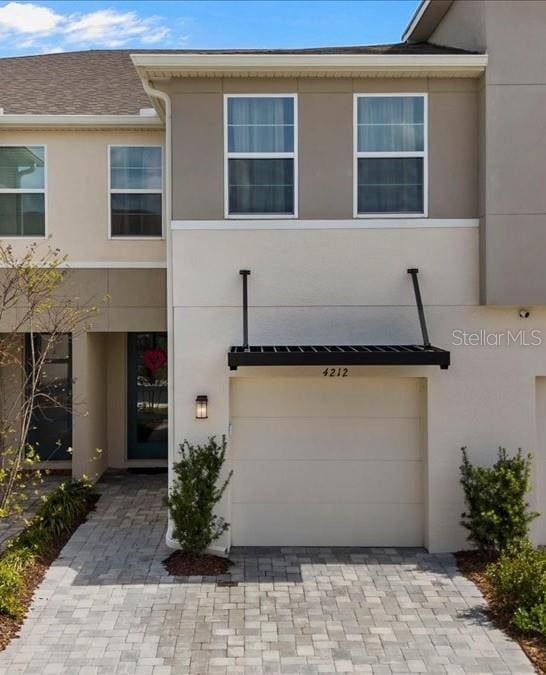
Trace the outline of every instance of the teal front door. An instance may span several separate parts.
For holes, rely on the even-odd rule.
[[[145,459],[167,459],[167,439],[168,435],[167,422],[167,333],[148,332],[128,333],[128,460]]]

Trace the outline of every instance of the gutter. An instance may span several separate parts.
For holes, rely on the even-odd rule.
[[[21,127],[54,127],[77,128],[104,127],[117,128],[121,127],[138,128],[160,128],[164,125],[158,115],[72,115],[8,114],[0,114],[0,126]]]
[[[166,239],[166,266],[167,296],[166,307],[167,311],[168,383],[168,466],[170,468],[174,462],[175,453],[174,430],[174,343],[173,335],[174,319],[173,284],[172,273],[173,267],[171,219],[172,221],[172,107],[171,100],[168,94],[153,87],[149,79],[141,78],[144,89],[152,102],[159,100],[163,102],[164,110],[160,111],[164,114],[165,128],[165,217]],[[171,535],[172,524],[170,518],[166,538],[166,542],[169,547],[176,548],[176,544]],[[168,471],[170,490],[172,472]]]
[[[409,73],[419,76],[480,76],[487,64],[487,55],[483,54],[288,54],[153,54],[132,54],[133,63],[142,78],[192,77],[277,77],[281,76],[304,77],[359,77],[384,75],[401,76]]]

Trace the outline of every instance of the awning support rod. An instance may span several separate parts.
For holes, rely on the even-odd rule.
[[[419,268],[410,268],[406,271],[411,275],[417,307],[419,319],[423,340],[424,347],[430,347],[431,345],[429,338],[420,289],[418,278]]]
[[[244,350],[248,350],[249,345],[248,330],[248,288],[247,283],[248,277],[251,273],[250,270],[243,269],[239,271],[239,272],[243,279],[243,346],[242,344]]]

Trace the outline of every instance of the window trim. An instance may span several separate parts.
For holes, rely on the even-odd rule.
[[[428,94],[424,92],[377,92],[371,93],[359,92],[354,94],[353,109],[353,217],[366,219],[391,218],[428,218],[429,189],[428,178],[429,170],[428,165],[429,161],[428,154]],[[423,157],[423,211],[418,213],[395,212],[389,213],[358,213],[358,158],[390,158]],[[358,99],[363,98],[372,98],[375,97],[397,97],[401,98],[416,97],[422,97],[424,104],[424,113],[423,117],[424,131],[424,142],[423,151],[389,152],[364,152],[358,151]]]
[[[159,241],[165,239],[165,188],[164,153],[164,148],[162,144],[158,143],[113,143],[107,145],[107,208],[108,216],[107,221],[108,225],[107,236],[108,240],[119,241]],[[117,189],[111,187],[111,149],[117,147],[125,148],[128,147],[151,147],[160,148],[161,156],[161,189]],[[111,194],[161,194],[161,204],[162,208],[161,219],[161,235],[133,235],[127,236],[117,235],[113,235],[111,229],[112,221]]]
[[[42,147],[44,151],[44,186],[42,189],[34,188],[27,189],[23,188],[18,189],[0,188],[0,194],[26,194],[24,193],[44,194],[44,235],[1,235],[0,239],[27,240],[38,240],[47,239],[49,235],[48,228],[48,173],[47,144],[38,142],[36,143],[21,143],[0,143],[0,148],[9,147]]]
[[[236,220],[298,219],[299,198],[298,167],[298,93],[257,93],[247,92],[245,93],[225,93],[223,109],[224,123],[224,219]],[[228,102],[229,98],[292,98],[294,107],[294,144],[292,152],[270,152],[258,153],[242,152],[228,152]],[[273,158],[280,159],[293,159],[294,165],[294,206],[293,213],[289,214],[270,213],[234,214],[229,213],[229,160],[238,158],[263,159]]]

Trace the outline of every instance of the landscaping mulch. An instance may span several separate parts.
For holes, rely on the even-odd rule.
[[[4,650],[12,639],[17,638],[20,629],[25,619],[36,589],[42,581],[49,567],[58,557],[62,549],[79,526],[86,521],[89,514],[95,510],[99,495],[94,494],[89,496],[88,510],[75,522],[73,526],[51,542],[46,551],[35,559],[24,571],[25,589],[21,598],[21,603],[24,607],[24,615],[18,620],[0,613],[0,651]]]
[[[477,586],[488,603],[488,613],[495,626],[502,630],[513,639],[518,642],[539,674],[546,674],[546,638],[539,636],[531,636],[520,631],[511,624],[511,617],[496,606],[490,583],[485,574],[485,568],[493,561],[475,551],[461,551],[455,554],[458,567],[462,574]]]
[[[167,558],[162,562],[171,576],[218,576],[226,573],[229,568],[233,563],[229,559],[209,554],[204,554],[199,556],[195,556],[179,551],[175,551]]]

